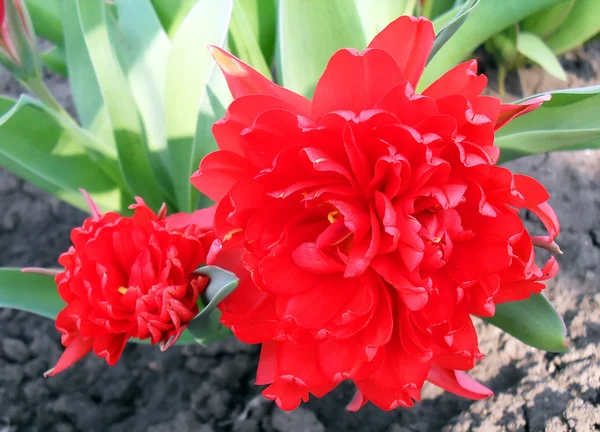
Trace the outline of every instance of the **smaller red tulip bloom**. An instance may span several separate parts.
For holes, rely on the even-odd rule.
[[[88,197],[93,216],[85,220],[83,226],[72,231],[71,236],[73,246],[58,259],[65,270],[56,276],[59,294],[67,305],[56,318],[56,327],[62,334],[62,342],[66,349],[54,368],[47,372],[46,376],[56,375],[72,365],[91,351],[114,366],[119,359],[129,338],[149,339],[152,344],[161,343],[161,349],[165,350],[174,344],[190,322],[199,312],[198,297],[207,284],[207,277],[193,273],[205,261],[207,252],[213,238],[211,232],[197,225],[182,225],[178,214],[167,218],[165,205],[156,215],[139,197],[131,208],[135,213],[129,218],[113,212],[102,214]]]

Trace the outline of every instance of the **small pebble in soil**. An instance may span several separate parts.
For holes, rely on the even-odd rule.
[[[26,344],[20,340],[12,338],[7,338],[2,341],[2,349],[4,358],[12,362],[18,363],[20,364],[25,362],[29,357],[30,353],[28,348]]]
[[[293,411],[287,412],[277,409],[274,412],[272,418],[272,424],[275,430],[279,432],[325,432],[325,428],[319,421],[314,413],[303,407],[299,407]]]

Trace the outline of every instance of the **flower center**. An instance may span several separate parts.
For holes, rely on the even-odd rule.
[[[339,211],[337,210],[332,210],[327,216],[328,221],[332,224],[338,220],[341,215]]]
[[[121,286],[123,287],[118,288],[118,292],[123,295],[127,294],[128,288]]]

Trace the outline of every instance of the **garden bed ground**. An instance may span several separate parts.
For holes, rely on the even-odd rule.
[[[571,352],[562,356],[535,351],[495,329],[479,324],[481,350],[488,355],[473,374],[496,392],[493,398],[475,403],[426,387],[423,402],[412,409],[382,412],[370,405],[354,414],[343,411],[354,390],[347,383],[320,401],[315,399],[292,413],[284,413],[260,397],[261,388],[253,385],[259,347],[243,345],[232,339],[204,348],[199,346],[175,347],[163,355],[156,347],[128,345],[120,363],[113,369],[92,355],[56,378],[44,379],[41,374],[55,363],[62,349],[53,322],[23,312],[0,310],[0,432],[125,432],[206,432],[217,431],[256,432],[380,431],[385,432],[432,431],[600,431],[600,267],[600,151],[533,156],[510,164],[514,171],[531,174],[543,182],[552,193],[551,202],[561,219],[563,229],[559,242],[565,254],[559,258],[562,269],[558,277],[548,284],[547,294],[564,316],[572,346]],[[82,222],[85,215],[0,169],[0,266],[53,266],[59,253],[67,249],[69,230]],[[600,43],[596,42],[562,59],[569,72],[571,87],[595,84],[600,73]],[[535,68],[521,72],[525,94],[566,85],[551,80]],[[5,72],[0,71],[0,92],[16,96],[20,90]],[[48,77],[54,92],[70,106],[68,86],[60,79]],[[507,87],[520,93],[519,84],[512,76]],[[541,225],[532,219],[528,223],[533,230],[541,230]],[[493,77],[492,67],[485,71]]]

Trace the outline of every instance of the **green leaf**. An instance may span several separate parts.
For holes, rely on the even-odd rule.
[[[577,47],[597,35],[600,31],[600,2],[597,0],[577,0],[573,6],[566,20],[560,27],[547,41],[548,46],[554,51],[556,55],[561,55],[570,50]]]
[[[83,131],[71,128],[57,115],[38,102],[26,96],[22,96],[18,102],[0,97],[0,165],[31,183],[69,203],[84,210],[88,207],[78,188],[84,188],[90,193],[103,210],[122,211],[123,192],[115,182],[105,171],[116,170],[116,163],[98,150],[100,146],[88,135]]]
[[[293,0],[279,0],[278,27],[278,62],[281,79],[285,87],[308,97],[312,97],[315,87],[331,56],[336,50],[349,47],[363,50],[366,44],[357,10],[353,3],[345,0],[305,0],[301,1]]]
[[[171,53],[168,62],[166,102],[166,120],[170,165],[179,211],[192,211],[200,194],[192,187],[189,179],[202,157],[214,149],[214,140],[203,142],[194,142],[197,134],[199,113],[207,90],[207,83],[215,66],[215,62],[206,48],[209,45],[224,46],[226,39],[232,8],[232,0],[200,0],[185,19],[173,41]]]
[[[525,32],[534,33],[544,39],[545,39],[552,35],[567,19],[573,6],[577,0],[566,0],[543,10],[524,19],[519,26],[521,30]]]
[[[455,17],[438,32],[431,51],[428,61],[431,61],[440,50],[452,37],[461,27],[465,22],[478,4],[480,0],[467,0],[463,6],[459,10]]]
[[[210,281],[207,287],[202,294],[205,307],[200,312],[188,325],[188,330],[196,339],[198,343],[205,344],[221,338],[229,332],[219,323],[220,312],[215,309],[219,303],[235,290],[239,282],[238,278],[232,273],[214,266],[206,266],[199,269],[197,273],[208,276]]]
[[[108,148],[117,153],[110,119],[96,75],[85,41],[83,31],[79,23],[79,15],[74,0],[64,0],[63,15],[63,23],[65,35],[65,47],[69,82],[79,119],[83,127],[91,131]]]
[[[54,319],[56,316],[66,305],[58,294],[55,282],[51,277],[36,274],[22,273],[20,269],[10,268],[0,268],[0,307],[17,309],[37,314],[49,318]]]
[[[68,75],[68,71],[66,61],[66,56],[65,52],[62,48],[58,47],[53,48],[41,54],[42,59],[46,67],[53,72],[62,76],[65,77]]]
[[[253,28],[246,13],[241,1],[234,1],[230,30],[232,46],[236,56],[251,66],[263,75],[272,80],[270,68],[264,57],[259,44],[258,28]]]
[[[373,7],[373,0],[354,0],[361,22],[366,42],[371,40],[392,21],[403,15],[413,15],[417,0],[378,0],[376,7]]]
[[[541,108],[515,119],[496,133],[496,144],[501,148],[501,161],[504,162],[524,156],[559,150],[569,150],[600,147],[600,124],[597,119],[600,111],[600,86],[579,89],[570,89],[552,92],[552,100],[543,104]]]
[[[524,18],[544,8],[558,3],[564,0],[504,0],[500,2],[496,0],[480,0],[478,5],[472,12],[465,23],[441,49],[428,65],[418,87],[420,91],[432,83],[443,74],[465,59],[480,45],[493,35],[515,24]]]
[[[212,125],[219,119],[225,116],[227,106],[231,103],[233,99],[225,78],[220,69],[215,67],[212,72],[207,85],[206,91],[202,98],[200,109],[198,116],[196,130],[193,147],[195,149],[192,164],[192,171],[196,170],[199,165],[201,158],[209,153],[218,149],[216,142],[212,133]],[[198,194],[198,198],[195,208],[207,208],[214,204],[206,195]]]
[[[515,68],[519,55],[517,48],[517,42],[518,34],[517,27],[513,26],[495,35],[487,41],[486,40],[485,47],[487,52],[494,56],[498,64],[504,66],[508,69],[512,69]]]
[[[422,15],[432,20],[446,13],[450,10],[454,8],[455,2],[454,0],[425,0],[423,7]]]
[[[269,65],[273,62],[275,53],[277,16],[276,0],[236,0],[243,8],[245,15],[257,38],[265,59]]]
[[[134,2],[130,0],[117,0],[118,12],[118,22],[109,19],[110,35],[140,113],[146,135],[152,168],[156,178],[160,179],[160,187],[173,203],[175,195],[168,167],[168,155],[165,116],[165,89],[167,69],[167,61],[171,48],[171,44],[154,10],[149,2]]]
[[[174,37],[183,21],[192,8],[199,0],[151,0],[152,5],[153,5],[160,20],[164,28],[171,39]]]
[[[540,37],[532,33],[522,33],[517,36],[517,49],[523,56],[536,63],[551,75],[567,83],[568,79],[567,76],[558,59],[551,50]]]
[[[80,25],[83,32],[86,46],[107,110],[113,132],[123,176],[132,192],[144,198],[150,207],[158,208],[164,200],[157,181],[153,174],[140,115],[126,77],[125,77],[112,44],[107,23],[108,16],[104,0],[70,0],[71,5],[78,11]]]
[[[496,312],[494,317],[483,320],[505,331],[526,344],[541,350],[552,352],[568,352],[568,343],[566,339],[566,331],[563,321],[551,304],[542,294],[534,294],[529,299],[521,301],[501,304],[496,306]]]
[[[25,2],[33,23],[36,34],[41,37],[48,40],[54,44],[61,47],[63,46],[64,39],[62,23],[62,0],[26,0]]]

